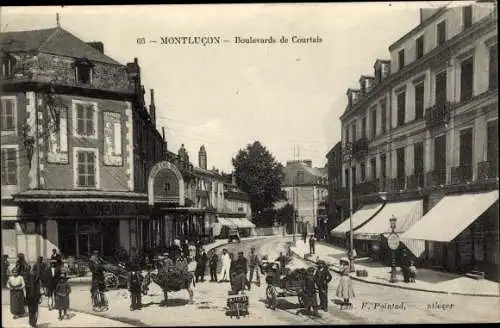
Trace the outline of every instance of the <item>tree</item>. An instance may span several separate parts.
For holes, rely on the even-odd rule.
[[[280,224],[280,225],[285,226],[288,233],[292,233],[293,229],[293,220],[295,212],[296,212],[293,205],[291,204],[286,204],[285,206],[276,210],[277,219]]]
[[[240,149],[236,157],[232,159],[236,181],[238,188],[249,195],[252,211],[258,218],[263,211],[271,209],[274,203],[282,198],[281,183],[284,174],[282,164],[276,161],[272,155],[258,140],[252,144],[248,144],[246,149]]]

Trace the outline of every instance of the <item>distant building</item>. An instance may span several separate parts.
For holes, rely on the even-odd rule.
[[[297,213],[297,221],[298,225],[297,229],[307,229],[310,234],[318,226],[317,213],[318,207],[320,203],[327,194],[327,170],[324,168],[318,168],[312,167],[312,162],[309,160],[303,160],[301,161],[288,161],[283,169],[284,173],[284,177],[282,183],[282,188],[285,192],[288,203],[293,204]]]

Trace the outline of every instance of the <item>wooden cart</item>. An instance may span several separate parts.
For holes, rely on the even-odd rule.
[[[266,279],[267,286],[266,289],[266,294],[267,306],[272,309],[275,310],[277,306],[277,299],[280,297],[297,297],[299,305],[302,307],[304,306],[303,293],[303,288],[304,280],[302,275],[294,276],[287,274],[281,274],[280,263],[275,262],[270,265]]]

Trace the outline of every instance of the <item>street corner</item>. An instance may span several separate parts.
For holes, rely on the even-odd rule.
[[[134,327],[134,326],[121,321],[114,320],[95,315],[69,310],[68,313],[68,317],[62,320],[58,320],[58,311],[49,311],[48,308],[40,307],[38,317],[38,327],[116,327]],[[2,308],[2,327],[7,328],[15,328],[30,327],[28,315],[15,319],[11,315],[9,306],[3,305]]]

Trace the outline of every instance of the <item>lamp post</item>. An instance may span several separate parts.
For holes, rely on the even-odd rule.
[[[353,169],[352,164],[353,155],[352,142],[346,142],[344,149],[343,158],[344,156],[344,162],[347,163],[349,170],[349,211],[350,215],[349,220],[349,252],[348,252],[350,263],[350,268],[351,272],[355,269],[352,261],[354,245],[353,247],[353,224],[352,220],[353,212],[353,184],[352,173]]]
[[[387,238],[388,246],[391,250],[391,265],[390,282],[392,283],[396,282],[396,250],[398,249],[400,241],[399,235],[395,232],[396,225],[397,219],[393,214],[392,217],[389,219],[390,223],[391,232]]]

